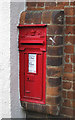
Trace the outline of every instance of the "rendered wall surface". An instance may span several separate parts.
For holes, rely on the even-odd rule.
[[[10,80],[11,78],[10,87],[11,103],[11,118],[24,118],[26,117],[25,110],[24,112],[20,104],[19,91],[19,74],[18,76],[19,70],[19,57],[18,52],[19,54],[18,49],[18,31],[17,26],[19,22],[20,13],[25,9],[25,3],[23,2],[14,2],[10,3],[10,68],[11,66],[10,73],[11,71]]]
[[[25,3],[15,2],[10,3],[10,1],[0,1],[0,119],[3,118],[26,118],[25,110],[24,112],[20,104],[19,97],[19,87],[18,74],[19,70],[18,63],[18,31],[17,26],[19,22],[20,13],[24,10],[25,10]]]
[[[3,118],[10,118],[11,116],[11,109],[10,94],[10,4],[11,3],[7,2],[0,1],[0,119]]]

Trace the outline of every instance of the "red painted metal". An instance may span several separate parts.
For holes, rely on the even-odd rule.
[[[20,69],[19,73],[20,83],[20,100],[23,101],[31,102],[36,103],[45,104],[45,94],[46,80],[45,82],[46,78],[46,25],[44,24],[39,24],[37,25],[20,25],[18,26],[19,30],[19,59]],[[34,59],[33,57],[35,57],[35,63],[34,70],[30,71],[31,69],[30,62],[34,62],[31,60]],[[32,61],[29,61],[30,60]],[[31,64],[32,66],[32,63]]]
[[[43,27],[48,25],[44,24],[30,24],[22,25],[20,23],[18,27],[17,25],[18,28],[23,27],[37,27],[35,26],[39,27]]]

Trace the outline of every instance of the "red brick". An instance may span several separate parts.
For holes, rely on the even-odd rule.
[[[75,63],[75,55],[71,55],[71,62],[74,63]]]
[[[34,105],[30,103],[27,103],[27,110],[29,110],[33,111],[34,109]]]
[[[50,107],[49,105],[48,114],[53,115],[57,115],[57,111],[60,111],[57,109],[59,109],[57,105],[53,106],[52,104]]]
[[[42,22],[45,24],[50,24],[51,14],[51,12],[49,11],[44,11],[42,14]]]
[[[55,87],[61,85],[61,77],[55,78],[51,78],[53,77],[47,79],[47,87]]]
[[[47,33],[52,35],[53,34],[57,35],[58,34],[63,34],[63,26],[50,25],[48,25]]]
[[[73,79],[75,82],[75,73],[73,73]]]
[[[38,10],[36,11],[44,10],[44,7],[37,7],[39,8],[32,7],[28,7],[27,10],[31,10],[35,11]]]
[[[48,113],[49,108],[50,107],[46,105],[42,105],[42,113]]]
[[[66,45],[64,49],[65,54],[66,53],[71,53],[69,54],[74,53],[74,46],[72,45]]]
[[[25,23],[29,24],[33,22],[33,16],[32,18],[33,14],[32,12],[27,12],[25,18]]]
[[[69,63],[69,55],[65,55],[64,59],[65,61],[65,62]]]
[[[46,11],[47,10],[51,10],[49,9],[53,10],[57,10],[62,9],[64,10],[64,6],[45,6]]]
[[[44,6],[44,2],[38,2],[37,6],[39,7],[43,7]]]
[[[64,72],[72,72],[72,64],[65,64],[64,68]]]
[[[53,11],[52,16],[52,20],[53,24],[63,24],[64,22],[64,11]]]
[[[37,3],[35,2],[26,2],[26,6],[31,7],[35,6],[35,8]]]
[[[66,98],[66,91],[64,89],[62,92],[62,97],[65,98]]]
[[[64,6],[62,7],[69,5],[69,2],[63,2],[59,1],[61,2],[57,2],[57,6],[60,6],[58,7]],[[60,0],[56,0],[58,1]]]
[[[65,40],[66,43],[75,44],[75,36],[67,36],[66,35]]]
[[[47,95],[56,96],[60,95],[61,91],[61,88],[59,87],[47,87]]]
[[[63,82],[63,88],[66,89],[71,89],[72,85],[71,87],[71,82]]]
[[[61,100],[61,97],[60,96],[56,97],[53,97],[47,96],[46,101],[47,104],[54,105],[60,104]]]
[[[61,36],[47,36],[47,44],[49,45],[53,45],[58,46],[59,45],[63,45],[63,37]],[[54,43],[49,39],[51,38],[56,42]]]
[[[62,114],[69,116],[73,116],[73,109],[68,107],[69,108],[63,107],[62,108]]]
[[[29,24],[33,23],[36,24],[40,24],[41,22],[41,18],[42,12],[32,12],[30,11],[26,13],[25,19],[25,23]]]
[[[73,90],[75,90],[75,83],[73,83]]]
[[[65,10],[65,15],[69,15],[73,16],[74,14],[74,12],[75,8],[71,7],[66,7]]]
[[[67,98],[71,99],[75,99],[75,91],[68,91],[67,94]]]
[[[68,34],[75,34],[75,26],[66,26],[66,28],[65,33]]]
[[[73,81],[73,77],[74,77],[73,73],[64,73],[63,76],[63,80]]]
[[[47,49],[47,53],[50,55],[58,56],[59,55],[63,55],[63,47],[48,47]]]
[[[75,17],[66,17],[66,24],[75,24]]]
[[[75,73],[75,64],[73,70]]]
[[[67,107],[71,107],[71,101],[67,99],[65,99],[63,103],[63,106]]]
[[[72,107],[75,108],[75,100],[73,100],[72,103]]]
[[[20,16],[20,24],[22,24],[22,26],[25,22],[25,18],[26,12],[22,12]]]
[[[62,65],[62,57],[47,57],[47,65],[55,66],[59,66]]]
[[[73,109],[73,116],[75,119],[75,109]]]
[[[56,6],[56,1],[54,2],[45,2],[45,6],[47,6],[51,7]]]
[[[50,76],[56,77],[60,77],[62,73],[62,67],[51,67],[47,68],[47,75]]]
[[[35,112],[42,112],[42,106],[40,104],[33,104],[35,106],[33,107],[33,111],[35,111]],[[32,104],[32,103],[31,103]]]
[[[73,2],[70,2],[70,6],[71,5],[75,6],[75,1],[71,0]]]
[[[57,107],[57,105],[54,105],[54,106],[53,105],[50,105],[50,106],[49,105],[42,105],[42,104],[33,104],[33,103],[27,103],[27,105],[28,106],[26,110],[28,110],[28,111],[35,111],[35,113],[34,112],[29,112],[33,114],[30,114],[30,115],[33,115],[33,116],[39,116],[40,118],[45,118],[46,116],[45,114],[40,114],[40,113],[52,114],[52,115],[56,115],[57,114],[57,110],[59,113],[58,108],[59,106]],[[28,116],[29,116],[29,113]],[[33,108],[31,109],[31,108]],[[32,106],[33,106],[33,107]],[[37,112],[37,113],[36,113]]]

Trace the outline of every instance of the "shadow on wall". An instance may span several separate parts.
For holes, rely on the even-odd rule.
[[[11,118],[25,118],[26,116],[25,111],[23,111],[21,107],[19,97],[20,99],[19,94],[19,76],[18,78],[19,74],[19,60],[18,62],[19,57],[18,52],[19,54],[18,49],[18,31],[17,26],[19,22],[20,13],[25,9],[24,7],[25,3],[23,2],[11,2],[10,5],[10,54],[11,70],[11,74],[10,78],[11,78],[10,88],[11,104]]]

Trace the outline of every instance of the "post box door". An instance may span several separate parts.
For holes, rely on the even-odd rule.
[[[35,52],[37,53],[31,52],[27,52],[29,53],[25,53],[25,85],[24,83],[25,89],[25,93],[24,94],[26,99],[32,99],[35,100],[33,99],[38,100],[42,100],[43,96],[43,52]]]

